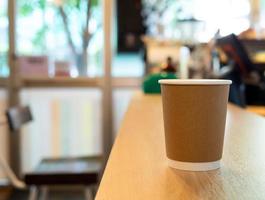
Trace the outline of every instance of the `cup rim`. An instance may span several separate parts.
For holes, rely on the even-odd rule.
[[[157,82],[159,82],[159,84],[176,85],[231,85],[232,83],[232,81],[231,80],[219,79],[161,79]]]

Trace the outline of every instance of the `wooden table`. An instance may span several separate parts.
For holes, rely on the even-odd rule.
[[[95,200],[153,200],[162,199],[167,200],[186,199],[190,200],[195,199],[244,199],[248,200],[253,199],[265,199],[265,120],[264,118],[241,109],[232,105],[228,105],[228,111],[224,150],[224,153],[221,165],[221,169],[208,172],[189,172],[171,169],[167,166],[165,154],[161,100],[161,96],[151,95],[144,95],[138,92],[134,97],[127,112],[113,148]]]

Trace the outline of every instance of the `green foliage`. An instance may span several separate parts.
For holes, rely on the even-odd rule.
[[[91,5],[93,6],[91,7],[95,7],[99,5],[99,0],[90,0],[92,1]]]
[[[56,16],[54,22],[56,29],[52,31],[59,33],[65,30],[62,21],[60,12],[57,5],[52,2],[53,1],[48,2],[48,0],[17,0],[18,16],[25,17],[30,17],[36,10],[40,11],[44,13],[47,10],[54,9],[55,12],[58,13],[58,21]],[[76,23],[75,26],[80,27],[81,35],[83,34],[83,27],[85,27],[86,19],[87,6],[88,0],[63,0],[63,9],[67,16],[69,25],[72,26],[72,23]],[[46,45],[45,41],[45,37],[47,33],[51,27],[48,27],[44,21],[44,25],[39,30],[34,33],[34,37],[30,40],[35,49],[41,50],[45,49]],[[91,8],[98,6],[101,0],[91,0]],[[73,16],[79,16],[80,20],[77,22],[70,20],[75,18]],[[72,35],[75,34],[74,31],[70,30]]]
[[[29,2],[24,2],[20,7],[19,5],[19,10],[18,14],[23,16],[27,16],[31,14],[32,13],[34,9],[31,3]]]
[[[31,14],[32,14],[32,12],[36,9],[38,9],[45,10],[46,6],[46,0],[21,0],[17,1],[18,3],[18,14],[23,16],[27,16]]]
[[[66,5],[70,7],[73,7],[80,8],[80,6],[81,0],[65,0],[64,2],[65,4],[63,5]]]
[[[38,4],[39,8],[42,8],[40,9],[45,10],[46,6],[46,0],[38,0]]]
[[[88,1],[86,0],[65,0],[64,3],[65,1],[65,5],[72,7],[76,7],[77,9],[81,9],[82,5],[82,3],[86,3]],[[99,4],[99,0],[91,0],[91,4],[93,6],[91,7],[96,6]]]
[[[46,32],[47,32],[49,27],[46,25],[45,25],[37,31],[34,38],[32,40],[32,44],[37,48],[42,51],[44,48],[45,50],[46,45],[45,45],[46,43],[45,38]]]

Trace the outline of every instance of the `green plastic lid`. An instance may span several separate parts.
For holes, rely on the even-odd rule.
[[[175,73],[155,73],[157,74],[152,74],[147,76],[144,80],[142,86],[142,90],[143,88],[144,93],[149,94],[157,94],[161,93],[161,91],[160,84],[158,82],[159,80],[164,79],[176,79],[177,77]]]

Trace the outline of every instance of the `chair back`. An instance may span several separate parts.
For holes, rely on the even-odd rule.
[[[217,39],[217,46],[219,46],[224,52],[228,57],[229,59],[233,60],[238,68],[239,71],[242,77],[246,75],[250,72],[254,70],[255,70],[255,68],[249,57],[247,52],[240,40],[239,40],[235,34],[230,34],[230,35]]]
[[[6,114],[8,123],[11,132],[12,131],[17,131],[25,124],[33,120],[31,112],[29,106],[22,107],[16,106],[18,107],[11,107],[11,108],[7,110]]]

